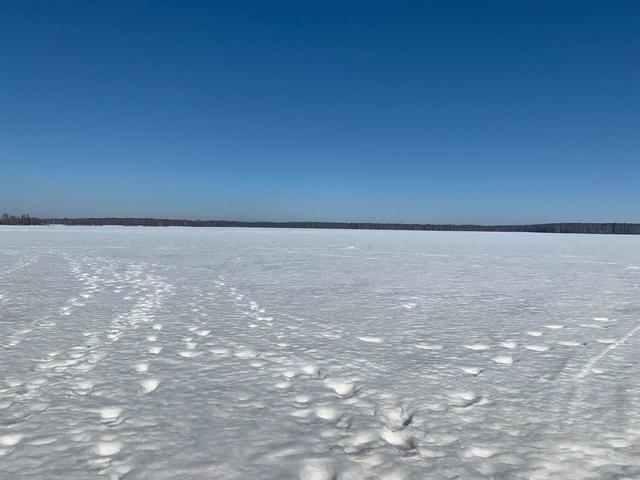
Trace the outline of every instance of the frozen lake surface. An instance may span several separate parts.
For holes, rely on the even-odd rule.
[[[640,479],[640,237],[489,233],[89,227],[0,227],[0,479],[340,479]]]

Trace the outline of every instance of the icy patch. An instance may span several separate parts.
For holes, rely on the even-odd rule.
[[[465,452],[465,456],[470,457],[489,458],[496,455],[498,452],[492,449],[484,447],[479,447],[476,446],[468,448]]]
[[[157,389],[160,383],[160,380],[156,378],[148,378],[150,379],[145,379],[141,381],[140,380],[140,384],[144,393],[150,393]]]
[[[364,341],[362,342],[373,343],[378,344],[383,343],[383,339],[381,337],[367,336],[361,336],[359,337],[355,337],[359,340]]]
[[[58,437],[46,436],[34,439],[26,443],[29,445],[40,446],[46,445],[50,445],[58,441]]]
[[[336,394],[340,396],[347,397],[354,395],[356,391],[356,384],[352,382],[348,381],[336,380],[326,380],[325,384],[329,389],[333,390]]]
[[[513,362],[513,358],[510,356],[504,355],[500,355],[493,358],[493,361],[498,364],[507,365],[511,365]]]
[[[122,448],[122,444],[119,442],[100,442],[94,447],[94,451],[97,455],[102,456],[111,456],[119,453]]]
[[[306,365],[302,367],[302,371],[305,375],[314,376],[318,375],[320,373],[320,369],[317,365],[309,364],[311,365]]]
[[[184,351],[179,351],[178,353],[181,357],[186,358],[193,358],[199,356],[205,352],[200,351],[186,350]]]
[[[408,430],[400,430],[398,431],[387,428],[383,428],[380,433],[380,437],[389,444],[403,450],[407,450],[415,448],[415,440],[413,434]]]
[[[142,362],[134,365],[134,368],[136,372],[141,373],[147,373],[149,369],[150,364],[146,362]]]
[[[313,412],[309,409],[304,408],[306,409],[299,409],[292,411],[289,415],[293,417],[300,418],[306,418]]]
[[[443,345],[435,344],[434,344],[419,343],[415,345],[417,349],[430,350],[441,350],[445,347]]]
[[[472,405],[480,401],[481,397],[480,395],[472,391],[460,391],[456,392],[449,393],[450,400],[452,404],[457,407],[467,407]]]
[[[461,367],[461,370],[465,373],[469,375],[476,376],[480,374],[483,370],[482,368],[478,367]]]
[[[101,419],[107,421],[112,421],[118,419],[122,413],[123,409],[118,407],[105,407],[100,410],[99,414]]]
[[[581,343],[574,341],[560,341],[559,340],[558,345],[574,347],[576,346],[580,346],[581,344]]]
[[[300,480],[337,480],[337,475],[333,467],[327,464],[319,463],[313,463],[303,466],[299,476]]]
[[[333,407],[327,406],[322,406],[315,409],[315,415],[319,418],[330,421],[336,420],[342,414],[339,410]]]
[[[549,347],[546,345],[525,345],[525,348],[528,350],[538,352],[544,352],[549,350]]]
[[[17,445],[23,439],[23,435],[18,433],[12,433],[14,434],[10,434],[0,435],[0,446],[7,447],[11,447]]]
[[[238,358],[243,359],[247,359],[254,358],[258,355],[255,352],[249,349],[244,349],[236,352],[235,355]]]
[[[382,423],[386,424],[390,429],[395,430],[401,429],[409,425],[412,421],[414,414],[413,410],[407,410],[401,406],[396,405],[394,406],[386,406],[381,408],[378,415]]]
[[[481,351],[490,349],[491,347],[488,345],[480,343],[475,343],[477,344],[472,344],[464,345],[464,349],[465,348],[476,351]]]

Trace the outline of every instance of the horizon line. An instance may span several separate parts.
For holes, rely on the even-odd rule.
[[[299,221],[198,220],[181,218],[133,217],[52,217],[48,218],[32,217],[26,214],[16,216],[3,214],[0,218],[0,225],[55,225],[78,226],[133,226],[166,227],[174,226],[187,227],[205,227],[290,228],[374,230],[450,231],[526,232],[535,233],[627,234],[640,235],[640,223],[622,222],[563,222],[506,224],[438,223],[374,222]]]

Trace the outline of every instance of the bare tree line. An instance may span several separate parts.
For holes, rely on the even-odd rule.
[[[434,231],[473,231],[506,232],[565,233],[598,234],[640,234],[640,224],[634,223],[555,223],[515,225],[427,224],[352,222],[284,222],[209,220],[169,219],[145,218],[120,218],[116,217],[104,218],[38,218],[25,214],[18,216],[10,215],[5,213],[0,218],[0,225],[44,225],[51,224],[97,226],[117,225],[122,226],[150,226],[157,227],[172,226],[195,227],[239,227],[262,228],[304,228],[337,229],[396,230]]]
[[[41,219],[36,218],[31,216],[27,214],[23,214],[19,216],[10,215],[4,212],[0,217],[0,225],[37,225],[42,223]]]

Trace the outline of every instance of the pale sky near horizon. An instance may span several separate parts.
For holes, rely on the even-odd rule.
[[[311,220],[449,223],[525,223],[567,221],[640,221],[640,1],[573,1],[261,2],[147,1],[76,2],[7,1],[0,3],[0,212],[46,216],[140,216],[256,220]]]

